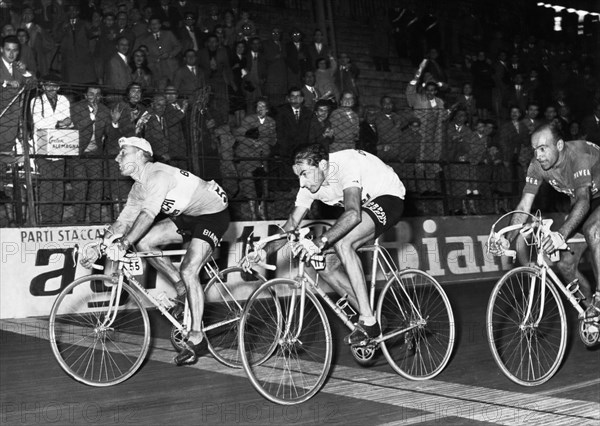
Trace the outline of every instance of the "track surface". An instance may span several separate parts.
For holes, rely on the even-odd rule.
[[[493,361],[485,337],[485,309],[493,282],[481,282],[445,286],[453,306],[457,327],[457,342],[453,356],[445,371],[431,381],[410,382],[395,374],[381,354],[373,367],[363,368],[357,365],[341,340],[347,332],[336,318],[331,321],[336,342],[333,367],[329,379],[320,393],[302,405],[287,407],[271,404],[256,393],[242,371],[226,368],[208,356],[191,367],[176,367],[171,362],[174,352],[167,338],[168,332],[167,322],[157,317],[153,322],[153,340],[149,359],[132,379],[111,388],[91,388],[70,379],[61,369],[52,355],[46,330],[30,319],[0,321],[0,424],[12,425],[39,424],[215,424],[399,424],[404,425],[425,424],[551,424],[600,425],[600,348],[586,349],[577,336],[575,311],[568,306],[570,337],[564,362],[558,373],[546,384],[531,388],[516,385],[503,376]]]

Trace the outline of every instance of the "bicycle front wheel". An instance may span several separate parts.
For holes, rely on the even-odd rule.
[[[266,281],[264,277],[255,271],[245,272],[241,267],[231,267],[221,271],[209,281],[205,289],[206,300],[203,317],[203,329],[207,339],[209,352],[221,363],[233,368],[242,368],[238,347],[238,336],[239,324],[247,296],[243,296],[245,289],[251,289],[245,294],[248,294]],[[243,283],[243,288],[234,288],[232,283]]]
[[[285,405],[291,405],[304,402],[316,394],[324,384],[331,365],[332,349],[331,329],[323,308],[313,294],[307,290],[303,298],[301,289],[296,281],[287,279],[274,279],[267,282],[257,289],[248,301],[240,325],[239,342],[241,358],[246,372],[254,388],[264,397],[272,402]]]
[[[377,312],[383,335],[385,340],[381,344],[382,350],[391,367],[402,376],[411,380],[424,380],[433,378],[441,372],[450,360],[455,340],[455,326],[452,308],[446,294],[439,283],[431,276],[419,270],[408,269],[396,272],[398,279],[392,277],[385,286],[379,298]]]
[[[512,270],[503,276],[495,286],[489,299],[486,316],[488,340],[494,359],[504,374],[515,383],[526,386],[540,385],[548,380],[555,374],[559,367],[565,352],[567,327],[564,307],[557,291],[552,283],[546,282],[543,288],[540,270],[530,267],[520,267]]]
[[[108,308],[111,295],[116,295],[117,286],[109,275],[93,275],[80,278],[68,285],[58,296],[51,310],[49,321],[49,333],[52,350],[59,364],[65,372],[78,381],[88,385],[101,387],[114,385],[123,382],[133,375],[145,359],[150,343],[150,326],[147,312],[136,293],[127,283],[123,283],[120,295],[117,301],[118,310]]]

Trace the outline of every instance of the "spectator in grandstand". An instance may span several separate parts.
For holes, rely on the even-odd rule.
[[[20,114],[22,103],[21,99],[17,96],[21,88],[26,84],[35,80],[35,77],[28,71],[23,63],[17,60],[19,56],[20,46],[19,42],[16,36],[11,35],[3,37],[0,49],[1,56],[0,65],[0,82],[3,86],[0,90],[0,110],[3,114],[0,120],[0,201],[6,200],[7,196],[5,192],[4,181],[6,174],[8,164],[13,164],[16,160],[16,139],[18,134]]]
[[[318,100],[315,104],[313,117],[311,118],[308,136],[308,143],[311,144],[318,143],[324,146],[329,151],[329,146],[333,139],[333,131],[329,117],[331,108],[331,104],[325,100]]]
[[[385,95],[380,98],[380,111],[375,120],[375,124],[378,136],[377,149],[377,154],[380,159],[387,163],[391,162],[396,163],[405,159],[404,154],[405,154],[404,147],[400,145],[402,141],[401,138],[401,129],[406,125],[406,121],[398,113],[394,112],[394,104],[391,96]],[[397,163],[391,166],[397,168]]]
[[[171,164],[182,169],[189,170],[187,143],[189,139],[183,136],[188,133],[184,131],[184,127],[185,119],[189,103],[186,99],[179,99],[179,94],[177,89],[171,85],[166,87],[164,93],[166,101],[166,107],[164,115],[166,126],[166,133],[169,139],[168,142],[169,147],[168,154],[171,159]]]
[[[191,99],[197,90],[204,85],[204,73],[197,67],[197,54],[192,48],[185,51],[183,59],[185,64],[178,68],[174,75],[173,81],[173,85],[179,94],[181,94],[184,98]]]
[[[45,152],[48,144],[48,135],[42,132],[47,129],[60,129],[70,127],[72,123],[70,115],[70,101],[64,96],[58,94],[60,86],[60,80],[58,76],[51,74],[42,78],[43,94],[33,99],[31,107],[35,153]],[[37,159],[37,165],[40,176],[38,197],[40,202],[39,211],[41,218],[40,222],[45,224],[52,223],[62,223],[65,170],[65,163],[63,158],[48,158],[42,157]]]
[[[204,35],[196,26],[196,15],[192,12],[186,12],[184,16],[183,23],[178,32],[178,37],[182,47],[182,51],[193,50],[196,52],[204,45]]]
[[[405,184],[407,190],[414,193],[418,192],[417,170],[421,169],[418,164],[421,157],[422,141],[422,136],[420,126],[420,121],[414,117],[409,117],[407,123],[400,136],[400,145],[402,148],[402,154],[401,158],[404,163],[397,165],[397,173]]]
[[[452,114],[446,128],[443,146],[444,158],[450,161],[460,161],[458,158],[468,151],[468,142],[472,132],[468,124],[468,116],[466,110],[459,108],[452,112]]]
[[[264,91],[264,84],[266,80],[267,72],[267,62],[265,57],[262,53],[260,37],[251,37],[249,44],[249,50],[246,54],[246,64],[242,87],[244,91],[246,102],[246,113],[249,114],[253,113],[259,99],[263,97]]]
[[[112,131],[110,111],[105,105],[100,102],[101,90],[97,84],[89,84],[84,99],[71,105],[70,113],[74,128],[79,131],[79,157],[67,158],[67,166],[74,196],[75,220],[80,223],[101,223],[101,206],[100,202],[103,194],[103,161],[101,157],[104,151],[104,145],[108,132]],[[96,202],[93,204],[86,204],[85,201]]]
[[[316,68],[314,73],[315,77],[315,87],[320,94],[320,99],[328,100],[334,105],[336,105],[339,99],[339,93],[334,78],[337,67],[337,63],[335,59],[331,54],[328,58],[318,58],[316,62]]]
[[[549,124],[554,126],[558,129],[561,129],[561,123],[559,123],[558,118],[558,114],[555,106],[553,105],[547,105],[544,111],[544,117],[543,124]]]
[[[167,103],[166,97],[161,94],[155,94],[152,99],[152,102],[149,109],[144,112],[136,123],[135,130],[135,135],[145,139],[151,144],[154,156],[162,162],[168,163],[171,158],[170,154],[172,141],[170,137],[169,128],[165,118],[165,114]]]
[[[291,31],[290,36],[291,40],[286,44],[285,55],[285,59],[287,67],[287,74],[288,86],[301,87],[302,82],[301,78],[307,70],[314,68],[314,64],[310,64],[310,55],[308,47],[303,41],[303,36],[299,29],[293,28]]]
[[[493,108],[492,101],[492,91],[494,87],[494,82],[493,77],[494,71],[491,65],[487,59],[484,51],[479,51],[476,59],[471,66],[471,70],[473,81],[473,88],[475,96],[478,101],[477,105],[478,109],[478,117],[481,119],[487,119],[490,112]]]
[[[581,127],[581,132],[585,140],[592,142],[600,146],[600,103],[597,103],[594,107],[592,115],[587,116],[582,120]]]
[[[359,71],[358,67],[352,63],[348,53],[343,52],[339,54],[338,68],[334,76],[336,85],[338,89],[338,93],[350,92],[354,95],[355,103],[358,104],[359,94],[359,89],[358,85]]]
[[[309,62],[310,66],[315,66],[319,58],[326,58],[331,55],[331,51],[329,45],[324,42],[325,38],[321,29],[315,29],[312,42],[308,44]]]
[[[306,72],[304,76],[304,84],[301,90],[304,98],[304,106],[312,110],[314,109],[316,102],[320,100],[321,94],[315,86],[316,80],[314,71],[311,70]]]
[[[572,140],[585,139],[584,137],[583,139],[580,129],[580,125],[578,121],[573,121],[569,124],[568,129],[569,129],[568,133],[568,137],[565,139]]]
[[[494,63],[493,64],[493,78],[494,82],[493,97],[493,106],[496,117],[506,117],[507,113],[507,109],[504,103],[505,97],[506,99],[508,89],[512,83],[510,69],[509,71],[507,60],[507,52],[504,50],[500,50]]]
[[[104,66],[115,52],[116,41],[118,29],[115,23],[115,15],[110,12],[104,14],[102,20],[102,24],[100,27],[100,33],[94,49],[94,58],[97,76],[102,79],[104,75]]]
[[[171,81],[178,66],[177,58],[181,51],[181,45],[171,31],[161,29],[161,17],[153,16],[150,20],[149,28],[150,32],[136,39],[134,47],[136,49],[143,45],[147,47],[148,51],[147,58],[149,67],[153,75],[154,85],[160,90],[164,90],[164,88]]]
[[[79,18],[80,9],[78,5],[71,4],[67,9],[67,21],[60,26],[56,32],[58,41],[60,39],[61,65],[61,77],[64,82],[71,83],[82,84],[97,80],[97,75],[94,66],[94,59],[91,53],[87,29],[87,24]]]
[[[135,7],[131,9],[130,8],[128,16],[129,27],[134,34],[136,39],[146,34],[148,30],[147,27],[147,22],[143,18],[139,8]],[[130,45],[133,46],[134,44]]]
[[[236,37],[235,22],[234,23],[235,16],[233,11],[229,9],[224,12],[223,17],[223,30],[225,45],[227,48],[232,49],[236,41]]]
[[[219,47],[217,36],[212,33],[207,36],[206,47],[200,49],[197,55],[199,68],[204,72],[204,80],[206,84],[211,86],[212,91],[211,108],[218,126],[227,123],[229,116],[228,86],[237,91],[238,88],[234,80],[226,48]]]
[[[236,32],[238,35],[238,39],[240,34],[246,32],[250,35],[256,35],[256,26],[254,22],[250,18],[250,13],[246,10],[241,10],[240,13],[240,18],[236,24]]]
[[[510,108],[512,106],[517,106],[520,110],[524,111],[525,110],[529,100],[529,96],[528,87],[525,83],[522,74],[518,73],[513,76],[513,84],[508,87],[505,93],[503,104],[506,108]]]
[[[271,32],[270,38],[263,42],[263,48],[267,63],[267,72],[265,92],[272,106],[278,107],[286,102],[287,86],[287,67],[285,59],[285,49],[281,40],[282,34],[280,28],[274,27]]]
[[[156,16],[160,19],[161,24],[163,28],[174,31],[178,27],[181,17],[179,14],[179,10],[174,6],[170,4],[172,0],[160,0],[160,6],[155,9]]]
[[[249,202],[250,220],[266,220],[266,203],[263,198],[268,194],[267,180],[263,179],[266,175],[265,164],[270,155],[271,149],[277,142],[276,121],[268,116],[269,108],[268,103],[265,98],[257,100],[255,108],[257,112],[245,116],[240,127],[233,129],[233,134],[236,139],[235,156],[241,160],[237,163],[240,195]]]
[[[462,92],[458,97],[456,102],[452,105],[450,109],[454,111],[458,109],[463,109],[467,115],[467,119],[466,123],[470,128],[474,125],[477,114],[477,102],[475,98],[472,93],[472,87],[471,83],[463,83]]]
[[[237,88],[235,91],[229,86],[229,111],[230,117],[233,117],[234,124],[239,127],[246,113],[246,99],[243,87],[243,76],[245,76],[247,72],[247,59],[246,44],[242,41],[236,41],[232,52],[231,50],[230,63],[234,82]]]
[[[136,35],[133,30],[129,28],[129,25],[127,12],[118,12],[115,17],[116,23],[116,39],[117,41],[120,37],[124,37],[128,40],[130,48],[135,44]]]
[[[437,82],[441,82],[444,86],[448,86],[448,78],[446,73],[443,67],[440,62],[439,56],[439,52],[437,48],[431,48],[426,56],[428,60],[425,68],[423,74],[427,73],[431,74],[433,80]]]
[[[378,106],[373,105],[367,105],[363,110],[364,117],[359,126],[359,139],[356,145],[356,149],[360,149],[377,156],[377,148],[378,138],[377,129],[375,122],[380,111]]]
[[[276,118],[277,140],[277,145],[275,153],[281,156],[286,161],[290,158],[295,149],[299,146],[307,143],[310,123],[312,112],[310,109],[303,106],[303,96],[300,88],[294,86],[289,89],[287,98],[288,104],[281,106],[278,110]],[[289,169],[286,162],[286,171]]]
[[[442,125],[443,121],[447,119],[448,113],[444,107],[444,103],[437,95],[437,84],[431,81],[425,84],[424,93],[417,92],[417,84],[427,63],[427,58],[421,62],[414,77],[407,86],[406,91],[407,104],[413,109],[415,117],[420,120],[423,139],[422,154],[420,160],[426,162],[432,162],[423,167],[426,179],[423,187],[425,192],[429,194],[434,193],[440,193],[439,181],[437,181],[440,170],[439,162],[442,154],[442,142],[443,136]]]
[[[51,63],[52,57],[54,56],[56,49],[56,44],[47,30],[43,29],[40,25],[35,22],[36,18],[32,7],[27,6],[23,8],[20,27],[28,32],[28,39],[27,44],[33,51],[35,57],[36,69],[38,75],[45,75],[48,73]]]
[[[142,48],[145,46],[141,46],[132,53],[129,63],[129,66],[131,78],[130,82],[138,84],[144,91],[149,92],[154,91],[154,85],[153,74],[148,66],[146,50]]]
[[[8,23],[4,25],[3,25],[1,30],[0,32],[0,36],[3,38],[9,36],[15,36],[16,34],[16,29],[12,24]]]
[[[34,75],[38,75],[37,65],[34,52],[28,44],[29,40],[29,32],[25,29],[21,28],[18,29],[16,34],[19,41],[20,47],[20,52],[19,57],[20,61],[25,65],[26,69],[30,71]]]
[[[111,89],[119,91],[124,91],[133,80],[131,69],[128,60],[128,55],[130,46],[128,38],[125,36],[119,36],[116,40],[116,51],[109,59],[104,68],[104,85]]]
[[[353,92],[344,92],[340,99],[340,106],[330,114],[330,120],[333,131],[334,139],[330,146],[330,152],[334,152],[346,149],[354,149],[358,140],[360,123],[358,115],[353,109],[355,105],[355,98]]]

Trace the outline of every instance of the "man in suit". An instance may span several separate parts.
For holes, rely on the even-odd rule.
[[[183,24],[179,30],[178,35],[183,51],[191,49],[196,52],[204,46],[205,37],[203,33],[196,28],[196,15],[192,12],[186,12],[183,20]]]
[[[331,104],[325,100],[318,100],[314,107],[314,114],[311,120],[310,125],[308,139],[309,144],[319,143],[329,150],[329,146],[333,139],[333,130],[329,118]]]
[[[188,100],[179,100],[178,92],[174,86],[167,86],[165,89],[166,106],[164,116],[166,124],[165,134],[168,135],[168,143],[169,147],[168,154],[171,159],[170,165],[186,170],[190,170],[190,165],[188,162],[187,138],[184,137],[184,130],[183,126],[185,122],[186,113],[188,106]]]
[[[299,146],[307,143],[311,116],[313,111],[303,106],[303,98],[301,90],[298,87],[294,86],[288,89],[287,104],[282,106],[278,111],[276,119],[278,144],[276,153],[286,160],[290,158],[295,149]]]
[[[183,59],[185,64],[178,68],[174,75],[173,84],[178,93],[189,99],[192,97],[196,90],[205,85],[203,72],[197,65],[197,56],[196,51],[192,49],[189,49],[185,51]]]
[[[161,29],[161,19],[156,16],[151,17],[149,26],[150,32],[136,39],[134,50],[136,50],[139,46],[144,45],[148,48],[147,58],[149,67],[153,74],[153,79],[157,84],[158,90],[163,90],[171,81],[178,66],[177,58],[181,50],[181,45],[171,31]]]
[[[87,23],[83,22],[79,17],[79,7],[76,5],[70,5],[67,10],[68,19],[57,32],[57,37],[60,41],[60,50],[62,59],[61,63],[62,67],[62,80],[68,83],[78,83],[82,84],[97,80],[96,71],[94,65],[94,60],[90,51]]]
[[[523,111],[526,109],[529,99],[529,87],[525,83],[522,74],[517,73],[513,78],[513,84],[507,87],[505,93],[504,97],[503,104],[505,108],[509,108],[514,105]]]
[[[178,9],[170,4],[170,0],[160,0],[160,6],[155,10],[156,15],[160,20],[162,24],[163,28],[173,31],[176,30],[177,27],[181,18],[180,14]]]
[[[319,100],[321,95],[318,90],[315,86],[315,75],[314,71],[310,70],[305,73],[304,78],[304,84],[301,90],[304,98],[304,106],[310,109],[314,109],[315,105]]]
[[[211,107],[218,126],[227,123],[229,115],[228,85],[237,92],[237,86],[234,80],[232,71],[229,62],[228,54],[226,49],[219,46],[218,37],[212,33],[207,36],[206,48],[201,48],[197,55],[199,68],[204,72],[204,80],[212,89]]]
[[[278,107],[286,102],[287,84],[287,67],[285,59],[285,50],[281,38],[282,34],[280,28],[274,27],[271,32],[271,38],[263,42],[263,49],[267,64],[267,70],[266,93],[272,106]]]
[[[129,42],[129,46],[133,46],[135,42],[136,36],[133,30],[129,28],[128,16],[126,12],[120,12],[116,14],[116,35],[117,41],[121,37],[125,37]]]
[[[132,76],[131,69],[128,63],[128,56],[130,44],[126,36],[119,36],[116,41],[116,53],[113,54],[105,66],[104,85],[114,90],[124,91],[132,81]]]
[[[307,70],[314,68],[314,64],[309,64],[310,55],[307,45],[302,40],[302,33],[295,27],[291,32],[291,39],[286,46],[286,62],[288,73],[288,86],[301,86],[301,78]]]
[[[319,58],[327,58],[330,54],[330,48],[324,41],[324,37],[323,33],[320,29],[316,29],[313,34],[313,40],[308,46],[309,57],[309,61],[311,69],[316,69],[316,60]]]
[[[359,92],[357,81],[359,76],[359,69],[352,63],[348,54],[343,52],[339,54],[339,65],[334,74],[334,79],[339,92],[340,93],[348,91],[352,93],[358,102]]]
[[[256,106],[259,99],[263,97],[264,89],[264,84],[266,80],[267,72],[267,63],[262,51],[260,38],[256,37],[252,37],[250,41],[250,49],[246,56],[246,73],[243,85],[247,106],[246,110],[247,114],[251,114],[255,112],[253,110]]]
[[[593,114],[584,118],[581,125],[583,137],[586,140],[594,143],[600,146],[600,103],[596,103]]]
[[[1,56],[0,63],[0,83],[2,87],[0,90],[0,112],[2,112],[7,108],[0,120],[0,201],[6,200],[7,196],[4,191],[4,179],[6,175],[7,165],[12,164],[16,161],[16,138],[18,133],[21,104],[21,96],[13,101],[23,86],[27,83],[33,82],[35,79],[22,63],[17,60],[20,50],[20,45],[17,37],[13,35],[4,37],[0,49]]]
[[[75,220],[80,223],[87,223],[88,218],[93,224],[101,222],[101,201],[103,193],[103,161],[101,157],[104,151],[104,142],[108,132],[112,130],[110,112],[108,108],[100,102],[101,90],[99,86],[92,84],[87,89],[84,99],[71,105],[71,118],[74,128],[79,131],[79,157],[69,158],[67,162],[67,168],[71,175],[75,206]],[[85,200],[97,202],[94,204],[83,204]]]
[[[170,160],[169,149],[170,142],[169,131],[165,116],[167,101],[165,95],[157,94],[153,98],[150,108],[144,112],[136,124],[136,136],[144,138],[151,144],[155,157],[162,162],[167,162]]]

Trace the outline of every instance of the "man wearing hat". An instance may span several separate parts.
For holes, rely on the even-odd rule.
[[[43,152],[48,141],[42,137],[40,130],[49,129],[63,129],[71,126],[70,109],[70,102],[65,96],[58,94],[60,87],[60,78],[54,74],[49,74],[42,78],[43,93],[32,101],[31,107],[33,127],[33,140],[36,154]],[[37,159],[37,164],[40,175],[39,195],[41,223],[59,223],[62,221],[65,169],[64,158],[46,157]]]
[[[117,235],[122,237],[107,248],[106,253],[111,260],[119,260],[132,245],[143,251],[155,251],[166,245],[182,243],[192,238],[178,271],[168,257],[148,259],[151,265],[164,274],[177,291],[177,300],[180,304],[176,306],[174,315],[181,313],[186,295],[191,309],[192,323],[184,349],[173,359],[178,366],[193,363],[208,348],[201,327],[204,303],[204,295],[199,279],[200,271],[215,249],[229,225],[228,198],[224,190],[215,181],[205,181],[186,171],[153,160],[153,148],[147,140],[137,137],[121,137],[119,141],[120,151],[116,158],[121,174],[132,178],[134,182],[126,204],[116,221],[106,231],[104,241]],[[101,254],[96,250],[86,250],[80,264],[89,269]],[[159,213],[167,214],[167,218],[157,217]],[[100,240],[93,247],[99,247]]]

